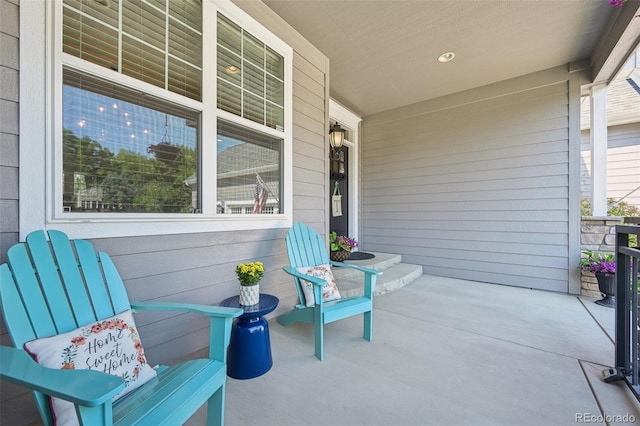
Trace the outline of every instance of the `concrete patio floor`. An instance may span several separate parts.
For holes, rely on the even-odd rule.
[[[577,423],[611,424],[640,421],[640,405],[623,382],[604,384],[601,371],[614,362],[613,310],[594,304],[595,299],[424,275],[413,283],[395,292],[376,297],[374,339],[371,343],[362,339],[362,316],[329,324],[325,330],[325,361],[318,361],[313,354],[312,326],[299,324],[284,328],[272,316],[269,320],[274,366],[265,375],[249,380],[228,379],[226,403],[226,425],[573,425]],[[204,424],[202,409],[189,423]]]

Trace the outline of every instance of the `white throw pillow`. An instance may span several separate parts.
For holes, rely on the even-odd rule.
[[[341,299],[338,289],[329,264],[323,264],[321,265],[296,268],[298,272],[325,280],[322,290],[323,302]],[[309,307],[314,306],[315,300],[312,283],[305,280],[301,280],[302,287],[305,298],[306,306]]]
[[[120,377],[125,381],[126,388],[112,399],[114,401],[142,385],[156,376],[156,371],[148,365],[140,339],[130,309],[114,316],[60,335],[33,340],[25,343],[24,348],[34,356],[37,362],[45,367],[61,369],[96,370]],[[50,398],[56,425],[75,425],[79,424],[73,403],[57,398]]]

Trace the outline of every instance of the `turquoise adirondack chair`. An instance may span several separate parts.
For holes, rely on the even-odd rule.
[[[17,244],[8,250],[8,264],[0,265],[0,302],[5,324],[15,348],[8,346],[0,346],[0,378],[21,385],[33,391],[38,409],[45,425],[54,424],[48,396],[60,398],[73,403],[80,423],[86,425],[173,425],[185,423],[203,403],[208,403],[208,425],[220,425],[224,423],[224,409],[226,374],[226,350],[229,343],[232,320],[244,312],[240,309],[181,303],[148,302],[130,303],[122,280],[109,256],[101,251],[97,256],[90,242],[83,240],[70,241],[64,232],[48,231],[49,241],[42,230],[28,234],[26,243]],[[190,360],[170,367],[156,367],[157,376],[112,404],[112,398],[126,387],[122,378],[94,370],[68,370],[47,368],[35,362],[23,346],[25,342],[72,331],[89,324],[114,316],[128,309],[134,311],[143,309],[180,311],[200,314],[210,317],[210,344],[209,359]]]
[[[283,268],[285,272],[293,276],[296,286],[300,302],[289,312],[278,316],[277,321],[284,326],[297,322],[314,324],[315,355],[319,360],[324,360],[324,325],[339,320],[356,315],[363,314],[364,318],[364,328],[363,335],[364,339],[371,341],[373,333],[373,294],[375,290],[376,278],[383,272],[342,262],[336,262],[329,260],[324,241],[314,230],[303,223],[298,222],[287,232],[286,243],[290,266]],[[323,301],[322,292],[326,280],[300,272],[297,268],[327,265],[357,269],[364,273],[364,295],[360,296],[330,301]],[[314,299],[315,305],[307,306],[301,279],[313,284]]]

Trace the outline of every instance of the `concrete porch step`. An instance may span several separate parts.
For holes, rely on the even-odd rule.
[[[350,263],[361,266],[383,271],[383,274],[377,277],[375,295],[380,295],[400,289],[415,280],[423,274],[422,266],[413,264],[403,263],[400,255],[394,254],[372,252],[376,258],[364,260],[347,260],[346,263]],[[332,267],[333,274],[336,279],[340,293],[344,297],[358,296],[363,294],[363,277],[362,273],[348,268]]]

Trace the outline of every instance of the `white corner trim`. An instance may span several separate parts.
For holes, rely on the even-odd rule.
[[[19,222],[20,240],[23,241],[28,232],[33,230],[33,224],[44,224],[46,217],[46,158],[44,146],[50,125],[47,119],[45,104],[49,101],[43,96],[47,91],[46,68],[47,64],[46,33],[48,26],[46,22],[46,6],[49,2],[25,1],[20,6],[20,33],[19,48],[20,52],[29,52],[29,54],[21,54],[20,62],[19,111],[20,122],[19,129],[20,140],[19,149],[20,158],[19,179]],[[24,167],[27,162],[31,167]]]

